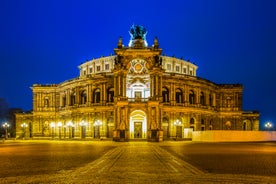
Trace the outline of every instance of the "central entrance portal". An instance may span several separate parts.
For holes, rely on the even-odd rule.
[[[147,137],[147,124],[146,113],[145,115],[144,111],[138,110],[134,110],[130,115],[130,138],[133,139],[146,139]]]
[[[134,138],[142,138],[142,122],[134,122]]]

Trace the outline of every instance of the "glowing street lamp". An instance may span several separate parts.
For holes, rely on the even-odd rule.
[[[23,130],[23,138],[25,138],[26,134],[26,129],[28,126],[25,122],[21,124],[21,126]]]
[[[178,118],[174,123],[175,127],[176,126],[176,139],[179,137],[178,132],[178,128],[177,127],[180,126],[181,126],[181,122]]]
[[[265,125],[265,126],[268,130],[272,128],[272,123],[271,122],[267,122]]]
[[[9,138],[8,137],[8,132],[7,131],[10,125],[6,122],[2,125],[5,130],[5,139]]]
[[[174,123],[175,126],[180,126],[181,124],[181,122],[178,118]]]

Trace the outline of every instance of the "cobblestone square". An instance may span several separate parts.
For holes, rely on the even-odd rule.
[[[8,141],[0,145],[0,183],[276,183],[276,163],[275,159],[276,153],[276,144],[272,142],[262,143],[205,143],[183,142],[162,142],[158,143],[142,142],[122,142],[100,141]]]

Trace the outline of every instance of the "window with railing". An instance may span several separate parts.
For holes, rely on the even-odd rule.
[[[99,90],[98,88],[94,90],[93,95],[93,103],[100,103],[100,88]]]
[[[107,91],[107,102],[114,102],[114,88],[109,88]]]
[[[81,101],[81,104],[86,104],[87,100],[87,94],[85,90],[83,91],[82,91],[80,96],[81,98],[80,97]]]
[[[175,93],[176,97],[175,96],[176,99],[176,103],[183,103],[183,95],[182,90],[178,88],[177,90],[176,88],[176,95]]]
[[[193,90],[190,90],[189,97],[189,103],[191,104],[195,104],[195,94]]]
[[[72,93],[70,97],[70,104],[71,106],[75,104],[75,98],[76,100],[75,95],[75,93]]]
[[[201,92],[200,95],[200,103],[201,105],[205,105],[205,97],[203,92]]]
[[[163,102],[169,102],[169,90],[165,87],[163,87],[162,92]]]

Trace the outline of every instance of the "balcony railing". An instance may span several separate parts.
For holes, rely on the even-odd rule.
[[[148,98],[128,98],[128,101],[131,102],[147,102],[148,100]]]

